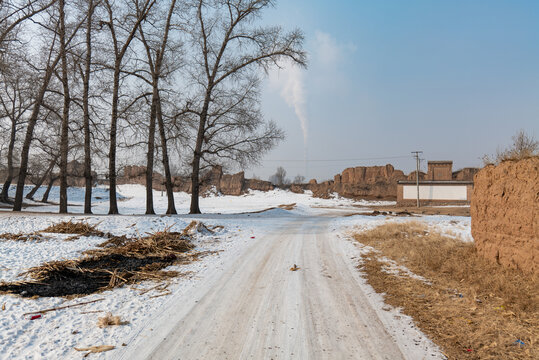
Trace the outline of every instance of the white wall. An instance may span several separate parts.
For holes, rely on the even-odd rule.
[[[467,185],[420,185],[419,190],[420,200],[460,200],[467,201]],[[408,200],[417,199],[417,189],[416,185],[403,185],[403,199]]]

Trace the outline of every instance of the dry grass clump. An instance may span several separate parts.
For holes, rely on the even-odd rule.
[[[84,236],[90,236],[107,237],[111,234],[107,234],[97,229],[97,225],[91,225],[87,223],[83,222],[74,222],[71,220],[67,221],[64,221],[50,226],[41,231],[47,233],[70,234],[76,234]]]
[[[99,317],[98,319],[97,326],[100,328],[105,328],[111,326],[118,326],[130,324],[129,323],[128,321],[122,321],[120,316],[114,316],[109,312],[103,317]]]
[[[99,249],[86,250],[85,254],[96,256],[104,255],[117,254],[132,257],[146,257],[150,256],[159,257],[173,257],[186,252],[194,248],[190,238],[182,233],[174,232],[170,232],[167,228],[163,231],[159,231],[144,237],[136,238],[128,238],[124,236],[120,237],[114,237],[101,244]]]
[[[290,211],[295,209],[296,205],[296,203],[293,203],[289,204],[283,204],[278,206],[279,208]]]
[[[381,253],[370,253],[362,265],[369,282],[377,292],[386,293],[385,301],[394,306],[403,308],[403,312],[413,317],[420,328],[430,336],[443,350],[449,358],[490,359],[539,359],[539,290],[537,276],[530,276],[492,263],[477,255],[472,244],[446,237],[430,229],[423,223],[409,222],[400,224],[390,223],[354,236],[362,244],[372,246]],[[396,276],[384,270],[386,265],[379,255],[386,256],[428,280],[430,284],[410,277],[402,272]],[[518,340],[524,342],[523,346],[517,342]]]
[[[19,234],[8,233],[0,234],[0,240],[23,241],[43,241],[50,240],[52,237],[43,235],[42,232],[47,233],[69,234],[73,234],[75,235],[65,239],[66,241],[70,241],[79,239],[79,236],[87,236],[110,237],[114,236],[109,233],[105,233],[97,229],[97,225],[92,225],[82,222],[75,223],[70,220],[58,223],[50,226],[40,232],[36,232],[28,234],[18,233]]]
[[[116,247],[125,245],[131,239],[124,235],[120,235],[122,236],[114,236],[110,238],[104,242],[97,245],[97,246],[101,248]]]
[[[82,356],[85,358],[91,354],[94,353],[100,353],[110,351],[115,349],[115,346],[107,345],[101,345],[99,346],[94,346],[83,348],[73,348],[77,351],[82,352],[88,352]]]
[[[0,292],[16,293],[26,296],[72,296],[89,294],[128,284],[132,284],[147,280],[159,281],[179,276],[179,272],[162,270],[170,265],[187,263],[195,260],[203,254],[185,254],[195,247],[185,235],[164,230],[139,238],[121,238],[116,245],[109,244],[105,247],[86,251],[85,256],[79,259],[49,262],[37,267],[31,268],[21,275],[29,276],[34,281],[0,284]]]
[[[43,241],[50,240],[50,237],[44,236],[42,234],[38,233],[23,234],[21,233],[16,234],[10,233],[3,233],[5,234],[0,234],[0,239],[2,240],[15,241],[23,241],[21,242],[33,241],[38,242]]]

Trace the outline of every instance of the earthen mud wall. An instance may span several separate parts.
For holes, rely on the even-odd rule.
[[[471,205],[472,233],[478,253],[490,260],[505,266],[519,269],[527,273],[539,273],[537,253],[539,249],[539,157],[517,161],[506,161],[497,166],[490,165],[479,171],[474,178],[474,187]]]
[[[201,189],[200,193],[203,196],[211,194],[215,191],[225,195],[240,195],[251,190],[255,190],[268,191],[274,188],[271,182],[254,179],[246,179],[243,172],[232,174],[224,174],[221,166],[214,166],[208,171],[202,173],[200,177]],[[142,166],[131,165],[127,166],[123,169],[123,175],[118,178],[117,184],[135,184],[146,185],[146,167]],[[191,178],[187,176],[177,176],[172,178],[174,191],[191,192]],[[154,172],[152,186],[154,190],[165,191],[165,177],[161,174]]]

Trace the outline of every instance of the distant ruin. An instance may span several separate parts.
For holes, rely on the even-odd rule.
[[[318,183],[316,179],[312,179],[308,183],[283,186],[293,192],[300,193],[311,191],[315,197],[327,198],[336,193],[341,196],[354,199],[387,200],[396,201],[398,181],[415,180],[415,170],[406,176],[403,171],[395,169],[390,163],[384,166],[360,166],[345,169],[341,174],[336,174],[333,180]],[[271,182],[257,179],[246,178],[244,172],[239,172],[235,174],[225,174],[221,166],[215,166],[201,174],[201,192],[203,196],[215,193],[238,196],[252,190],[268,191],[276,188]],[[117,184],[146,184],[146,166],[128,165],[121,170],[117,179]],[[83,187],[85,183],[83,163],[75,160],[68,163],[68,186],[75,187]],[[187,176],[174,176],[172,179],[174,192],[191,192],[191,178]],[[472,168],[465,168],[449,174],[453,180],[464,181],[471,181],[474,174],[480,169]],[[165,177],[160,173],[154,171],[152,189],[160,191],[165,191]],[[107,178],[98,178],[97,174],[92,172],[94,184],[107,184]],[[420,181],[426,180],[430,173],[419,172]],[[53,173],[54,185],[58,185],[58,175]],[[5,176],[0,170],[0,181]],[[29,185],[32,177],[27,178]]]
[[[411,172],[409,175],[405,175],[403,171],[395,169],[390,163],[384,166],[362,166],[346,169],[340,174],[335,175],[333,181],[326,181],[319,183],[313,179],[307,184],[293,184],[289,189],[294,192],[303,192],[306,190],[311,190],[314,196],[323,198],[330,197],[334,192],[344,197],[358,199],[383,200],[397,200],[398,181],[415,180],[416,176],[416,171]],[[473,181],[473,175],[479,170],[474,168],[466,168],[455,172],[451,172],[451,167],[442,175],[450,180],[465,181]],[[426,173],[419,172],[419,180],[426,180],[431,173]]]
[[[200,178],[201,184],[201,195],[203,196],[218,193],[225,195],[234,195],[238,196],[251,190],[269,191],[275,188],[270,182],[256,179],[246,179],[243,171],[235,174],[224,174],[221,166],[215,166],[209,170],[203,173]],[[146,185],[146,166],[141,166],[131,165],[124,168],[122,176],[118,177],[118,184],[137,184]],[[172,178],[174,192],[191,192],[191,178],[187,176],[176,176]],[[165,191],[165,177],[161,174],[154,171],[152,188],[155,190]]]

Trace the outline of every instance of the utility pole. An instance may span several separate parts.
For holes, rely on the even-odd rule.
[[[413,151],[412,153],[416,159],[416,177],[417,197],[417,206],[419,209],[420,205],[420,201],[419,184],[419,176],[420,160],[419,155],[423,153],[422,151]]]

